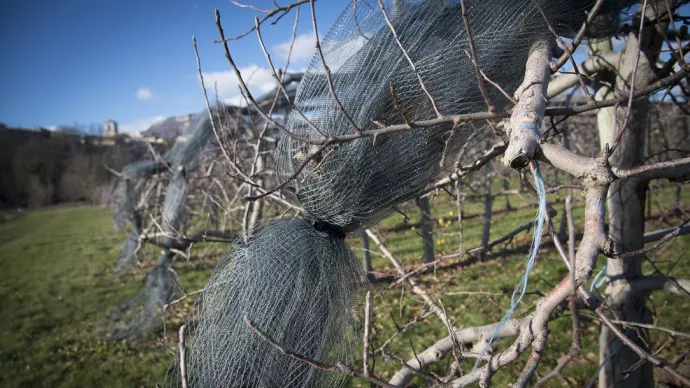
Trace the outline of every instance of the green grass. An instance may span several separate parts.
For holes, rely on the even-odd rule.
[[[137,344],[102,342],[97,333],[97,324],[107,311],[135,293],[141,284],[142,270],[123,277],[115,275],[114,268],[117,249],[122,237],[113,233],[109,212],[102,208],[81,207],[44,211],[20,215],[0,225],[0,362],[3,372],[0,376],[0,387],[93,387],[100,386],[119,387],[154,386],[164,372],[170,358],[161,346],[152,341]]]
[[[151,247],[144,257],[144,266],[119,276],[114,270],[117,250],[124,236],[113,233],[109,211],[99,208],[82,207],[57,209],[16,215],[0,223],[0,343],[0,387],[29,387],[153,386],[160,381],[172,357],[159,334],[138,343],[101,341],[96,326],[109,310],[136,293],[150,264],[155,260],[158,250]],[[510,295],[443,295],[443,292],[474,291],[510,293],[524,268],[524,253],[510,255],[422,276],[419,282],[441,302],[457,327],[490,324],[500,319],[510,302]],[[376,285],[372,343],[375,350],[397,331],[394,322],[401,325],[418,316],[423,304],[406,288],[401,302],[401,287],[382,283]],[[448,334],[436,317],[432,316],[395,338],[384,350],[407,360],[433,343]],[[583,316],[583,352],[565,371],[568,381],[578,387],[591,377],[596,367],[599,324]],[[506,212],[504,198],[496,198],[492,225],[492,240],[531,220],[535,213],[529,193],[522,198],[511,197],[511,205],[519,210]],[[447,198],[432,201],[434,218],[438,220],[435,231],[436,248],[439,253],[452,253],[458,248],[457,229],[454,204]],[[689,331],[688,317],[690,302],[656,292],[650,303],[659,325]],[[189,291],[203,287],[223,246],[219,244],[196,249],[195,254],[205,256],[201,262],[184,263],[177,268],[183,284]],[[527,291],[547,291],[567,273],[547,239]],[[384,232],[383,237],[388,247],[410,267],[421,262],[421,238],[418,230],[407,227],[396,233]],[[569,348],[570,318],[566,315],[550,324],[551,336],[538,373],[549,371]],[[690,262],[681,256],[690,249],[690,239],[682,236],[660,253],[655,262],[662,271],[672,269],[675,276],[690,277]],[[484,211],[481,203],[469,203],[465,205],[464,248],[476,247],[480,241],[482,217],[468,217]],[[524,354],[516,364],[497,373],[494,386],[503,386],[518,375],[528,355]],[[173,312],[169,321],[171,343],[166,346],[174,346],[174,331],[182,320],[190,299]],[[676,339],[658,355],[664,357],[678,354],[689,347],[689,340]],[[375,373],[389,379],[398,368],[397,364],[376,360]],[[383,232],[403,223],[403,215],[396,214],[378,225]],[[391,266],[385,258],[375,254],[373,264],[376,272],[390,272]],[[539,296],[529,295],[516,315],[526,314]],[[670,338],[667,334],[652,332],[652,345],[657,348]],[[650,222],[649,230],[677,224],[679,219]],[[522,233],[507,248],[525,246],[531,235]],[[440,362],[428,370],[443,376],[447,362]],[[359,256],[360,239],[351,236],[348,241]],[[411,208],[405,210],[412,223],[418,222],[418,212]],[[582,219],[582,209],[579,202],[575,209],[575,218]],[[361,381],[353,380],[351,386],[365,386]],[[464,371],[472,367],[467,360]],[[503,248],[495,247],[494,254]],[[504,340],[499,347],[510,343]]]

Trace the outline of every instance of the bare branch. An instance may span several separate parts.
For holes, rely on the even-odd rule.
[[[572,45],[565,47],[564,50],[565,51],[557,61],[551,64],[551,69],[553,73],[557,72],[565,63],[568,60],[572,58],[572,53],[574,53],[584,37],[586,33],[588,25],[591,25],[594,20],[599,12],[605,0],[597,0],[597,1],[589,12],[586,20],[581,27],[574,39]]]
[[[613,68],[619,60],[621,56],[621,51],[609,51],[602,53],[598,53],[585,61],[578,66],[578,71],[581,75],[588,76],[596,73],[600,71]],[[571,87],[576,85],[580,79],[577,74],[571,73],[567,73],[551,79],[547,91],[547,97],[552,98],[565,91]]]
[[[635,327],[639,327],[652,330],[657,330],[665,332],[669,334],[673,337],[679,337],[686,338],[690,339],[690,334],[667,328],[656,325],[625,321],[617,320],[612,320],[612,324],[613,323],[624,326]]]
[[[439,110],[435,101],[430,93],[426,87],[420,74],[414,63],[408,54],[401,42],[394,27],[390,21],[384,7],[382,0],[378,0],[379,7],[388,26],[391,31],[394,38],[397,44],[410,65],[411,68],[417,77],[421,87],[424,92],[432,105],[437,117],[443,117]]]
[[[640,347],[623,333],[606,315],[602,310],[602,307],[595,309],[595,311],[603,323],[608,326],[618,339],[631,349],[641,358],[646,360],[655,366],[661,368],[679,380],[686,386],[690,386],[690,379],[682,375],[672,368],[668,366],[666,362],[662,361],[654,356],[650,354]]]
[[[289,103],[293,111],[297,112],[307,125],[314,131],[324,138],[328,137],[306,117],[300,109],[298,109],[290,99],[288,93],[283,84],[283,80],[278,75],[275,70],[271,57],[264,44],[261,34],[260,26],[258,18],[256,18],[255,23],[257,35],[260,45],[270,67],[274,78],[277,82],[279,90],[283,93],[284,97]],[[293,31],[293,37],[290,44],[289,51],[290,53],[292,50],[292,45],[294,44],[296,28]],[[299,8],[297,8],[297,17],[299,17]],[[297,26],[297,18],[296,20],[295,27]]]
[[[618,259],[635,258],[640,256],[646,253],[658,248],[666,242],[680,235],[681,230],[684,225],[681,225],[669,233],[665,235],[655,244],[651,246],[638,250],[614,255],[612,258]]]
[[[682,296],[690,299],[690,279],[683,279],[665,276],[643,276],[631,280],[629,284],[630,289],[635,292],[646,292],[658,290],[662,290],[675,295]]]
[[[436,343],[407,362],[412,368],[421,369],[427,365],[437,362],[453,349],[452,337],[449,335]],[[458,344],[471,344],[489,338],[495,330],[498,323],[489,325],[455,330],[455,338]],[[524,323],[529,321],[530,316],[519,320],[515,319],[509,320],[504,324],[496,335],[499,338],[511,337],[519,334]],[[408,368],[402,368],[392,377],[389,383],[402,386],[406,385],[414,375],[413,371]]]
[[[220,35],[224,49],[226,58],[231,66],[239,83],[240,88],[244,95],[250,103],[261,115],[261,116],[286,135],[296,140],[311,144],[319,144],[319,141],[294,134],[286,129],[267,114],[259,107],[247,86],[243,78],[230,53],[227,41],[225,39],[223,28],[221,22],[220,13],[217,8],[215,11],[216,25]]]
[[[661,179],[678,180],[682,181],[690,178],[690,158],[683,158],[674,160],[636,167],[629,170],[620,170],[614,167],[612,170],[618,178],[628,178],[635,177],[639,179]]]
[[[647,233],[645,233],[644,237],[645,243],[653,242],[663,238],[670,233],[674,233],[676,229],[678,229],[678,235],[683,235],[690,234],[690,225],[684,225],[686,226],[681,226],[677,228],[673,228],[669,228]]]
[[[367,234],[382,252],[391,262],[402,277],[405,278],[415,294],[421,297],[428,304],[430,309],[440,318],[449,331],[453,329],[448,322],[450,322],[445,313],[436,303],[424,289],[420,287],[418,283],[413,278],[409,277],[398,259],[390,252],[381,240],[378,235],[369,229],[365,230]]]
[[[521,168],[527,165],[532,159],[534,154],[538,147],[538,143],[545,110],[547,88],[550,74],[549,61],[551,54],[551,44],[547,41],[539,41],[534,44],[528,58],[523,82],[515,94],[518,101],[511,114],[510,123],[510,139],[505,154],[504,165],[514,168]]]
[[[292,8],[301,6],[301,5],[309,2],[311,0],[298,0],[293,3],[289,4],[285,6],[278,6],[276,3],[276,8],[271,10],[267,10],[261,9],[251,5],[246,5],[238,3],[237,1],[231,0],[231,3],[241,8],[248,8],[267,14],[259,21],[261,25],[270,18],[277,14],[283,12],[278,18],[279,19],[286,14],[290,12]],[[221,40],[215,40],[214,43],[225,43],[228,41],[237,40],[247,35],[255,30],[255,27],[253,27],[239,35],[234,37],[230,38],[221,37]]]
[[[268,190],[263,193],[258,195],[244,197],[246,201],[254,201],[265,197],[269,195],[274,193],[284,187],[297,177],[307,165],[318,159],[321,159],[319,163],[323,163],[323,161],[327,158],[328,154],[324,155],[323,150],[334,143],[336,142],[332,138],[330,141],[325,143],[319,147],[316,151],[305,157],[301,164],[293,173],[293,174],[277,186],[272,189]],[[318,169],[319,165],[317,165],[315,169],[316,171]]]
[[[540,4],[540,0],[534,0],[535,5],[547,24],[549,30],[554,36],[557,41],[563,46],[565,53],[570,61],[573,67],[573,71],[574,71],[581,85],[581,87],[588,100],[593,100],[592,96],[584,82],[583,78],[579,71],[577,64],[574,60],[573,53],[568,45],[565,44],[559,34],[557,33],[553,24],[544,11]]]
[[[180,366],[180,374],[181,384],[182,388],[187,388],[186,363],[185,335],[185,331],[186,325],[182,325],[179,330],[179,341],[178,345],[180,356],[179,354],[180,360],[179,359]]]
[[[471,165],[459,167],[455,172],[446,177],[441,179],[432,185],[426,192],[430,192],[457,181],[473,172],[478,170],[496,157],[502,154],[506,149],[507,145],[503,142],[499,142],[486,151],[481,157],[474,161]]]
[[[329,67],[326,62],[325,58],[322,51],[319,39],[315,10],[314,0],[310,0],[312,21],[314,33],[316,51],[321,61],[322,66],[323,66],[326,79],[329,90],[339,111],[341,112],[348,122],[350,126],[356,134],[361,134],[362,130],[358,127],[344,108],[337,95],[333,85],[332,75]]]
[[[644,24],[647,8],[647,0],[644,0],[640,11],[641,19],[637,40],[637,46],[636,57],[631,80],[629,95],[628,104],[624,121],[616,137],[612,146],[608,150],[608,155],[612,155],[619,144],[623,134],[626,129],[632,113],[632,104],[634,99],[633,97],[635,90],[635,86],[637,79],[637,74],[639,66],[640,58],[642,51],[641,47]]]
[[[462,16],[468,39],[471,57],[474,68],[478,86],[490,112],[495,112],[496,108],[489,96],[486,90],[480,70],[470,24],[468,13],[466,9],[464,0],[460,1]]]
[[[365,319],[364,323],[363,344],[363,372],[365,375],[369,375],[369,359],[370,337],[372,309],[373,297],[371,290],[367,292],[365,300]]]
[[[285,348],[258,328],[252,321],[245,317],[245,323],[258,335],[266,342],[273,346],[283,354],[305,363],[315,368],[330,372],[347,374],[347,375],[359,377],[377,385],[388,388],[398,388],[394,385],[392,385],[370,374],[365,374],[347,365],[340,363],[333,365],[325,364],[294,352]]]

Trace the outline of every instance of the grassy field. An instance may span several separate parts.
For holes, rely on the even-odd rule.
[[[106,209],[90,207],[56,209],[8,216],[0,224],[0,367],[0,387],[151,387],[160,381],[172,357],[159,334],[138,343],[101,341],[96,326],[108,311],[136,293],[158,250],[152,249],[141,267],[121,276],[114,271],[117,250],[123,236],[113,233],[110,215]],[[467,266],[461,265],[467,257],[459,258],[460,265],[421,277],[421,284],[430,291],[435,291],[457,327],[487,324],[497,321],[506,310],[517,278],[524,269],[524,253],[520,252]],[[423,313],[421,302],[405,290],[401,299],[401,287],[379,282],[375,288],[373,347],[377,350],[401,326]],[[398,335],[384,350],[408,359],[448,333],[433,315]],[[421,239],[415,226],[406,226],[394,234],[389,229],[403,225],[403,216],[395,215],[378,226],[387,245],[409,266],[421,262]],[[598,322],[584,316],[583,321],[583,353],[566,369],[568,383],[578,386],[587,382],[596,369]],[[650,305],[658,325],[689,331],[690,302],[658,293],[652,296]],[[511,201],[519,210],[505,211],[505,200],[497,198],[491,236],[497,238],[532,219],[535,210],[529,206],[530,198],[513,197]],[[435,235],[436,249],[441,253],[452,253],[459,244],[453,204],[448,201],[434,201],[433,206],[437,227]],[[546,291],[566,274],[566,270],[547,241],[531,278],[528,291]],[[657,268],[677,276],[690,277],[690,264],[684,255],[690,248],[690,238],[681,237],[654,257]],[[550,324],[552,335],[538,373],[549,371],[569,348],[570,318],[566,315]],[[206,259],[177,266],[181,282],[189,291],[202,288],[213,266],[213,260],[224,247],[217,245],[204,252]],[[467,204],[464,234],[465,248],[478,246],[481,230],[481,204]],[[526,360],[524,355],[515,366],[498,373],[494,386],[502,386],[515,377]],[[672,355],[690,347],[690,341],[678,338],[665,346],[659,356]],[[397,370],[397,365],[377,360],[374,371],[386,379]],[[391,268],[384,257],[373,255],[376,272],[387,272]],[[676,224],[679,220],[667,217],[650,223],[649,230]],[[505,248],[523,248],[531,235],[522,233]],[[651,344],[657,349],[671,337],[654,331]],[[526,296],[518,315],[526,313],[539,296]],[[443,376],[447,363],[438,363],[430,370]],[[446,295],[458,291],[484,291],[482,295]],[[168,326],[175,328],[181,321],[183,311],[179,311]],[[349,238],[349,243],[361,255],[359,238]],[[418,214],[412,209],[407,213],[412,224],[418,220]],[[582,209],[576,206],[575,216],[582,218]],[[357,381],[351,381],[352,386],[363,385]],[[690,205],[685,197],[684,207]]]

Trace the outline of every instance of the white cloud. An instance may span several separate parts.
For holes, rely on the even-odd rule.
[[[242,107],[247,106],[247,103],[245,98],[241,95],[239,95],[232,97],[223,99],[222,102],[227,105],[230,105],[238,107]]]
[[[290,56],[291,62],[297,62],[303,60],[310,60],[315,52],[315,44],[314,35],[312,34],[304,33],[296,36],[292,50],[291,57]],[[289,40],[274,46],[274,49],[277,53],[278,57],[283,60],[286,60],[288,55],[291,41]],[[283,64],[274,64],[278,66]]]
[[[154,124],[165,120],[165,117],[161,116],[157,116],[152,118],[141,119],[127,124],[122,124],[118,125],[118,129],[120,133],[125,133],[136,136],[140,134],[140,132],[144,131]]]
[[[214,100],[217,87],[219,99],[227,103],[231,101],[237,103],[243,103],[243,99],[240,92],[238,79],[233,71],[223,71],[219,72],[204,72],[203,75],[208,94],[209,99]],[[276,84],[270,69],[262,67],[253,64],[245,67],[239,68],[243,79],[253,96],[256,98],[274,89]]]
[[[136,98],[140,100],[144,100],[144,101],[153,99],[154,95],[150,89],[146,88],[139,88],[136,92]]]

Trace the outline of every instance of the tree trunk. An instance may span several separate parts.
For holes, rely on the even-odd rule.
[[[371,261],[371,253],[369,249],[369,239],[365,231],[362,231],[360,235],[362,240],[363,258],[364,264],[364,268],[367,273],[367,276],[369,276],[372,270]]]
[[[251,214],[249,219],[248,228],[249,233],[253,232],[260,223],[263,216],[263,210],[264,204],[263,200],[256,200],[250,204],[251,208]],[[259,156],[256,161],[256,171],[262,171],[264,167],[264,161],[263,156]],[[258,185],[263,186],[263,179],[259,178],[256,181]]]
[[[485,199],[484,203],[485,207],[483,229],[481,242],[482,250],[480,254],[480,259],[484,259],[487,253],[487,249],[490,238],[491,225],[493,202],[493,197],[491,189],[492,175],[491,162],[488,162],[484,168],[485,174]]]
[[[648,181],[638,179],[625,179],[614,182],[609,189],[608,205],[609,217],[609,236],[616,252],[628,252],[644,248],[644,219],[645,201]],[[600,337],[600,361],[602,365],[599,375],[599,387],[654,387],[652,364],[645,362],[640,365],[640,358],[633,350],[622,344],[606,326],[602,326]],[[650,322],[650,313],[645,304],[645,294],[624,291],[632,278],[642,275],[642,256],[625,259],[608,259],[606,268],[609,282],[605,292],[606,304],[612,316],[622,321]],[[628,122],[617,149],[610,159],[611,164],[619,168],[628,169],[644,163],[645,133],[649,103],[648,99],[640,99],[633,103]],[[640,46],[641,50],[635,83],[635,90],[654,82],[655,74],[653,65],[658,47],[653,26],[645,28]],[[617,68],[616,88],[626,93],[630,92],[637,54],[638,40],[636,34],[630,33],[624,51]],[[626,107],[620,107],[615,114],[613,108],[603,109],[598,112],[598,123],[601,144],[611,146],[624,122],[627,112]],[[648,332],[644,330],[627,331],[628,336],[644,349],[647,349]],[[612,91],[601,89],[598,97],[606,98]],[[654,12],[650,4],[646,13],[647,18],[653,19]],[[658,11],[666,9],[660,0]],[[616,126],[612,125],[615,116]]]
[[[423,242],[423,259],[424,263],[430,263],[435,261],[435,252],[433,236],[433,226],[434,222],[431,213],[429,198],[427,197],[419,198],[419,205],[421,216],[420,225]],[[431,266],[428,271],[432,270]]]
[[[458,228],[458,237],[459,241],[458,246],[458,251],[462,252],[464,248],[463,222],[463,216],[464,208],[463,210],[464,195],[462,192],[462,187],[463,181],[461,179],[457,181],[456,188],[457,195],[456,198],[456,205]]]

